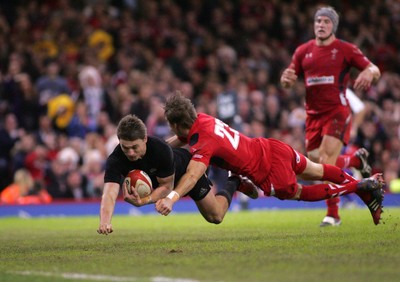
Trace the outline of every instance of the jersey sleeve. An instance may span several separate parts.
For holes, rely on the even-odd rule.
[[[347,42],[343,42],[344,46],[345,46],[344,51],[345,49],[345,56],[349,63],[360,71],[364,69],[371,63],[370,61],[362,52],[356,45]]]
[[[192,155],[192,160],[201,162],[208,166],[213,155],[219,144],[215,138],[214,130],[215,120],[217,120],[213,118],[202,114],[199,114],[196,122],[194,128],[192,128],[189,139],[190,151]]]
[[[118,158],[113,154],[112,154],[107,158],[105,168],[104,183],[112,182],[121,184],[122,182],[122,178],[124,174],[123,168],[119,165]],[[128,170],[126,170],[125,174],[127,174]]]
[[[304,44],[302,45],[301,45],[297,48],[296,49],[292,57],[291,63],[289,67],[290,68],[295,70],[296,75],[299,75],[303,73],[302,64],[302,59],[303,59],[306,48],[306,45]]]
[[[204,132],[199,132],[201,133],[196,133],[191,137],[195,137],[198,136],[198,141],[196,144],[196,146],[192,146],[190,150],[191,150],[192,156],[192,160],[201,162],[208,166],[210,163],[211,158],[213,155],[215,142],[212,142],[210,137],[208,137],[208,134]]]

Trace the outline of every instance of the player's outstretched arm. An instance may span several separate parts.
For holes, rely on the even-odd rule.
[[[112,216],[114,211],[116,200],[118,196],[120,184],[116,183],[105,183],[103,190],[102,201],[101,199],[100,216],[100,222],[99,227],[97,231],[100,234],[108,235],[108,234],[113,232],[113,228],[111,222]]]
[[[191,160],[188,165],[186,173],[182,176],[174,190],[168,194],[168,196],[156,202],[156,210],[161,214],[166,216],[171,212],[174,204],[176,202],[180,199],[180,197],[187,194],[191,190],[206,171],[207,167],[204,163]]]
[[[174,186],[175,174],[172,175],[164,178],[161,178],[157,177],[157,180],[159,184],[159,186],[153,193],[153,194],[156,193],[153,197],[152,195],[152,202],[154,203],[163,198],[164,198],[173,190]]]

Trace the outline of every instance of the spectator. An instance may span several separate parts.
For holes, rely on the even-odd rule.
[[[95,149],[93,149],[86,152],[83,159],[82,171],[83,175],[87,178],[87,192],[90,197],[96,198],[100,198],[102,194],[102,190],[104,185],[104,157],[102,153]]]
[[[71,146],[67,146],[59,151],[57,157],[57,158],[60,162],[66,168],[66,172],[70,171],[75,170],[78,168],[80,159],[79,153]]]
[[[48,115],[44,114],[45,115],[40,115],[39,120],[39,127],[37,131],[35,133],[38,143],[43,144],[47,146],[49,146],[49,144],[53,142],[57,135],[57,133],[54,129],[52,125],[52,121],[50,117]]]
[[[40,184],[40,185],[44,185],[45,172],[50,162],[48,155],[48,148],[45,146],[40,144],[35,147],[33,151],[28,153],[25,159],[24,167],[29,171],[34,181]]]
[[[150,114],[151,108],[150,110],[151,104],[151,97],[153,94],[154,89],[152,85],[148,83],[143,83],[140,87],[137,95],[137,99],[133,102],[130,109],[130,113],[134,114],[139,117],[142,121],[146,121]]]
[[[37,93],[32,83],[30,76],[26,73],[21,73],[15,78],[18,83],[18,87],[20,94],[20,100],[18,104],[13,104],[16,105],[13,112],[17,115],[19,125],[27,131],[30,132],[34,132],[38,130],[38,125],[40,110],[39,102],[39,98]]]
[[[163,101],[162,97],[157,96],[153,96],[151,99],[151,107],[150,114],[145,122],[148,132],[149,135],[157,137],[161,139],[165,139],[171,135],[170,129],[168,124],[164,117]]]
[[[78,101],[75,105],[75,110],[72,116],[70,121],[65,129],[67,135],[71,138],[76,137],[84,139],[86,135],[90,132],[96,132],[97,128],[97,124],[96,117],[93,117],[88,114],[88,108],[87,104],[83,101]]]
[[[61,94],[69,94],[70,90],[67,81],[64,77],[60,75],[60,68],[59,63],[55,60],[48,60],[45,65],[47,71],[40,77],[39,77],[35,85],[37,91],[39,96],[39,102],[43,109],[45,109],[47,104],[51,98],[53,98]]]
[[[13,168],[12,168],[14,172],[19,169],[21,169],[25,167],[25,161],[28,155],[33,152],[38,144],[34,134],[24,134],[20,139],[14,146],[12,152],[12,162]]]
[[[51,162],[50,166],[46,169],[45,180],[46,185],[48,193],[52,196],[53,199],[61,199],[66,198],[69,196],[67,192],[66,179],[68,169],[66,165],[59,159],[57,158]]]
[[[82,200],[91,198],[91,196],[88,191],[87,186],[87,181],[86,177],[82,174],[82,172],[77,169],[73,169],[67,173],[66,180],[66,187],[67,189],[65,197],[77,201],[82,201]]]
[[[8,186],[1,192],[0,197],[0,204],[32,204],[49,203],[53,200],[46,190],[40,187],[35,187],[35,182],[28,171],[25,169],[18,169],[15,174],[13,183]]]
[[[126,115],[127,114],[132,110],[131,107],[136,100],[136,98],[131,91],[128,84],[126,83],[122,83],[118,85],[116,89],[116,93],[115,93],[117,97],[116,100],[116,112],[118,112],[118,117],[122,115]]]
[[[21,73],[22,75],[23,61],[22,56],[16,52],[9,54],[8,68],[3,77],[1,82],[0,103],[0,113],[4,115],[9,112],[16,114],[17,108],[21,105],[22,96],[21,91],[20,93],[18,78]]]
[[[12,170],[11,155],[10,153],[16,142],[20,140],[21,136],[24,134],[24,130],[18,127],[18,123],[17,119],[15,115],[10,113],[5,116],[2,124],[0,124],[0,190],[12,182]]]
[[[78,99],[83,101],[86,106],[87,110],[86,116],[96,127],[96,119],[98,115],[104,107],[105,104],[106,94],[102,86],[102,81],[101,76],[99,72],[95,67],[89,66],[85,66],[79,74],[79,80],[81,88]]]

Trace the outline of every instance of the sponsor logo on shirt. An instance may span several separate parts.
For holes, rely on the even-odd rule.
[[[195,159],[199,159],[203,158],[203,156],[199,154],[194,154],[192,158]]]
[[[334,75],[330,76],[312,77],[308,77],[306,81],[308,86],[316,85],[327,84],[334,84],[334,76],[332,76]]]

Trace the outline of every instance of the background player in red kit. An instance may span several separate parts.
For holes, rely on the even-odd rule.
[[[306,127],[306,148],[308,157],[315,162],[326,164],[335,164],[343,168],[344,165],[360,169],[363,178],[369,176],[371,169],[367,162],[368,153],[364,148],[360,148],[348,161],[343,161],[340,155],[343,146],[349,142],[351,129],[351,110],[346,95],[349,77],[349,71],[353,67],[361,71],[355,81],[353,86],[355,90],[365,90],[380,78],[380,70],[365,57],[356,45],[337,39],[335,35],[339,21],[339,16],[332,7],[323,7],[317,10],[314,19],[314,28],[315,38],[299,46],[294,53],[290,66],[281,75],[281,85],[285,88],[293,87],[299,75],[303,75],[306,89],[306,110],[307,114]],[[320,226],[338,225],[341,223],[339,213],[339,197],[327,200],[328,211]],[[369,195],[359,191],[359,196],[367,203],[370,199]],[[380,209],[375,213],[381,213]]]
[[[381,174],[377,174],[370,178],[357,181],[336,166],[316,163],[311,161],[288,145],[275,139],[259,138],[250,138],[231,128],[221,121],[211,116],[197,112],[189,99],[178,92],[168,98],[165,107],[165,115],[172,130],[176,135],[174,139],[169,141],[174,146],[189,145],[192,157],[187,167],[186,173],[182,176],[174,190],[165,198],[157,201],[156,206],[157,211],[164,215],[168,215],[171,211],[174,203],[179,200],[180,196],[188,193],[211,164],[247,177],[264,192],[265,196],[274,196],[282,200],[289,199],[307,201],[316,201],[364,190],[370,197],[373,208],[381,207],[383,195],[382,185],[383,179]],[[306,180],[327,180],[338,184],[320,184],[305,186],[297,183],[296,175]],[[374,218],[374,223],[378,224],[380,218]]]

